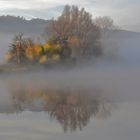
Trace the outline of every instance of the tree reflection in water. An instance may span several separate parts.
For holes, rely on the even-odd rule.
[[[80,89],[77,88],[75,89],[68,88],[64,89],[52,89],[46,88],[36,89],[29,87],[24,88],[20,88],[18,87],[17,89],[13,90],[11,95],[14,106],[17,111],[23,111],[27,109],[31,111],[45,111],[49,114],[50,118],[56,119],[62,126],[65,132],[70,130],[71,131],[75,131],[78,129],[82,130],[82,128],[86,126],[89,122],[91,117],[99,117],[99,114],[102,114],[103,117],[110,115],[110,108],[105,104],[110,104],[102,98],[100,93],[96,90],[90,90],[82,88]]]

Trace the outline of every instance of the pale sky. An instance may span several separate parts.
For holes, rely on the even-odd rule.
[[[53,17],[57,17],[61,12],[63,8],[63,6],[67,4],[72,5],[76,5],[80,7],[83,7],[92,14],[94,18],[98,16],[109,16],[114,19],[115,23],[119,26],[124,29],[136,31],[140,31],[140,19],[139,15],[140,11],[140,0],[0,0],[0,15],[6,15],[6,14],[23,16],[27,18],[40,18],[49,19]]]

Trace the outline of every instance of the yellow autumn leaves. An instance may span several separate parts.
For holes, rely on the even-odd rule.
[[[47,64],[45,63],[52,61],[50,62],[56,61],[54,62],[59,62],[61,58],[61,57],[65,51],[67,47],[63,47],[58,44],[44,43],[46,44],[39,44],[25,45],[27,46],[21,45],[20,48],[16,49],[16,45],[15,43],[15,47],[14,47],[6,54],[6,58],[9,62],[13,62],[12,61],[17,59],[21,59],[27,62],[33,62],[43,64]],[[23,55],[19,57],[21,58],[17,58],[17,54],[21,54]],[[20,52],[22,49],[22,53]]]

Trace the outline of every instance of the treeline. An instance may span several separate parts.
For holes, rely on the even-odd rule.
[[[11,44],[9,52],[6,54],[6,58],[10,63],[23,64],[36,64],[38,63],[43,64],[47,64],[56,63],[62,61],[67,60],[73,57],[71,57],[72,52],[68,44],[67,40],[65,40],[65,38],[60,39],[60,38],[51,39],[45,43],[44,44],[40,43],[35,43],[32,39],[28,38],[24,38],[22,33],[15,36],[15,37],[12,44]]]
[[[65,7],[61,15],[55,20],[51,20],[45,30],[45,43],[41,43],[40,41],[36,42],[29,38],[24,38],[23,34],[20,34],[16,35],[10,47],[9,51],[6,56],[7,59],[9,63],[24,64],[30,63],[39,64],[37,63],[44,64],[57,63],[66,62],[66,63],[70,62],[74,63],[77,61],[88,60],[94,57],[95,57],[99,56],[103,54],[103,49],[101,45],[101,37],[108,31],[106,30],[114,29],[113,22],[114,21],[107,17],[100,18],[102,17],[97,18],[94,20],[92,19],[92,15],[83,8],[80,9],[76,6],[65,6]]]

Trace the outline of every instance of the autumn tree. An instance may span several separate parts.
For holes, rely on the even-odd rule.
[[[73,51],[73,53],[74,57],[78,57],[83,58],[90,56],[97,55],[101,54],[102,51],[99,43],[100,35],[99,29],[94,23],[92,19],[92,15],[86,11],[85,10],[84,8],[79,9],[77,6],[65,6],[65,7],[61,15],[56,20],[52,20],[48,29],[46,32],[52,37],[57,38],[66,38]]]
[[[14,62],[18,64],[24,63],[22,62],[25,61],[26,58],[25,49],[27,47],[25,39],[23,38],[23,34],[21,33],[16,35],[15,36],[12,43],[11,43],[9,52],[8,52],[6,56],[8,60],[9,61]]]
[[[66,40],[63,38],[64,39],[56,38],[51,40],[51,39],[47,42],[46,43],[34,42],[31,38],[27,38],[23,37],[23,34],[20,34],[16,35],[11,44],[8,52],[6,55],[6,60],[7,58],[8,62],[18,64],[40,64],[44,65],[44,64],[48,65],[57,64],[71,58],[71,49],[68,44]],[[66,62],[68,62],[67,60]]]

